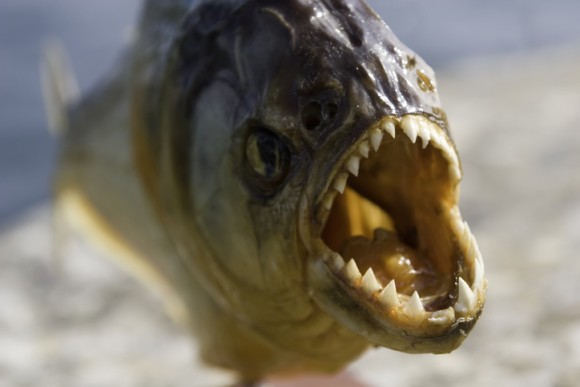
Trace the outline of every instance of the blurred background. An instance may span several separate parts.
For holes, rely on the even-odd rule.
[[[42,42],[51,36],[62,40],[69,53],[82,90],[88,90],[111,67],[128,38],[138,14],[140,0],[126,0],[122,2],[103,0],[98,2],[67,0],[0,0],[0,224],[34,205],[47,200],[50,194],[49,176],[54,158],[55,144],[47,133],[38,73]],[[572,43],[580,41],[579,4],[573,0],[556,0],[548,2],[540,0],[486,1],[441,0],[434,2],[415,0],[399,0],[387,1],[371,0],[370,4],[380,13],[400,39],[419,54],[438,71],[466,59],[505,55]]]
[[[404,43],[421,55],[437,71],[439,88],[464,165],[462,211],[479,240],[489,281],[488,305],[479,324],[461,349],[447,356],[411,356],[384,350],[374,350],[353,365],[342,380],[343,385],[388,386],[437,386],[474,385],[577,386],[580,375],[580,243],[580,2],[573,0],[464,1],[375,0],[370,2]],[[56,264],[51,258],[50,179],[56,154],[56,143],[47,133],[38,73],[42,41],[53,36],[61,39],[68,51],[83,92],[89,89],[109,70],[126,42],[138,15],[140,1],[0,0],[0,386],[207,386],[223,384],[223,375],[196,364],[195,347],[168,321],[157,298],[108,261],[81,244],[70,259]]]

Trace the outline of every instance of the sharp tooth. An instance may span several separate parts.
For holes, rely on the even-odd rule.
[[[461,278],[459,278],[458,285],[458,298],[456,303],[454,307],[455,311],[459,313],[467,313],[471,311],[475,308],[476,300],[475,296],[467,283]]]
[[[479,260],[483,265],[483,260],[481,256],[481,253],[478,246],[477,240],[476,240],[474,235],[472,233],[471,236],[471,248],[470,253],[472,253],[476,261]]]
[[[450,163],[449,167],[449,171],[450,175],[454,181],[459,181],[461,178],[461,173],[460,169],[456,164]]]
[[[469,234],[466,236],[469,238],[468,240],[466,252],[467,252],[465,259],[471,264],[476,260],[476,257],[479,250],[475,238],[471,233],[469,229]]]
[[[346,277],[351,281],[349,282],[354,283],[357,281],[361,278],[361,274],[354,259],[352,259],[346,264],[345,271]]]
[[[484,264],[482,256],[478,246],[477,245],[476,256],[476,262],[477,260],[480,264],[483,271],[484,269]]]
[[[401,127],[406,135],[408,136],[410,140],[414,143],[416,142],[418,132],[418,128],[416,122],[411,118],[407,116],[405,116],[401,122]]]
[[[428,320],[432,323],[434,324],[441,325],[448,325],[452,323],[455,317],[455,313],[454,308],[450,307],[448,308],[443,310],[439,310],[432,313]]]
[[[322,203],[325,209],[329,210],[331,209],[335,198],[337,194],[337,192],[335,191],[330,191],[324,196],[323,201]]]
[[[364,140],[366,141],[362,141],[359,146],[359,153],[360,153],[362,157],[367,158],[369,157],[369,150],[370,150],[368,141]]]
[[[348,173],[341,173],[335,178],[334,182],[334,186],[335,190],[342,194],[343,193],[346,186],[347,181],[348,177]]]
[[[452,210],[453,224],[453,228],[456,235],[460,237],[463,235],[465,226],[461,218],[460,212],[458,207],[454,206]]]
[[[422,141],[422,148],[425,149],[428,145],[431,138],[430,130],[429,129],[426,125],[422,125],[420,128],[419,135],[421,137]]]
[[[347,168],[349,172],[355,176],[358,176],[360,163],[360,158],[357,156],[351,156],[347,163]]]
[[[447,143],[447,140],[444,140],[446,145],[442,146],[442,150],[444,151],[445,157],[449,160],[450,164],[451,164],[459,168],[459,160],[458,155],[453,146]]]
[[[467,222],[465,220],[463,223],[464,227],[463,228],[463,233],[461,237],[461,242],[468,247],[471,240],[471,236],[472,234],[470,230],[470,228]]]
[[[434,144],[434,146],[441,150],[444,145],[445,141],[445,135],[442,131],[438,130],[433,130],[431,134],[431,140]]]
[[[471,235],[472,234],[470,228],[469,224],[465,221],[464,220],[464,225],[466,230],[467,230],[468,235]]]
[[[391,135],[391,137],[395,138],[396,134],[396,131],[395,124],[391,121],[390,120],[385,122],[382,125],[382,129],[384,130]]]
[[[380,294],[379,300],[386,306],[390,308],[395,307],[399,305],[399,299],[396,288],[395,281],[391,280],[388,285],[384,288]]]
[[[408,122],[412,120],[402,120],[401,125],[410,138],[412,137],[407,132],[411,126],[420,126],[416,129],[423,140],[423,147],[426,147],[426,139],[429,138],[429,143],[441,151],[449,163],[449,172],[452,178],[457,181],[461,178],[461,174],[458,157],[456,152],[452,145],[451,146],[446,135],[437,129],[431,129],[433,124],[424,121],[425,119],[421,118],[420,124]],[[404,122],[405,126],[403,126]]]
[[[369,294],[371,295],[383,288],[376,278],[372,269],[373,268],[369,268],[366,272],[362,278],[362,284],[363,290],[364,290]]]
[[[484,278],[484,269],[481,264],[479,260],[475,260],[475,262],[472,269],[473,285],[473,290],[476,291],[483,288]]]
[[[337,253],[333,253],[331,256],[330,261],[330,266],[336,271],[340,271],[345,265],[345,263],[341,255]]]
[[[373,148],[375,152],[378,151],[379,148],[383,138],[384,134],[380,129],[376,128],[372,130],[370,137],[370,141]]]
[[[425,314],[425,310],[422,303],[417,291],[415,291],[407,303],[404,308],[404,314],[413,319],[418,320],[423,318]]]

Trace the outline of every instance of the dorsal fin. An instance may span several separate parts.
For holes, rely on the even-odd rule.
[[[69,63],[68,57],[64,48],[59,40],[50,40],[43,44],[43,59],[40,65],[40,72],[43,94],[48,122],[49,130],[53,135],[61,135],[67,131],[69,126],[68,113],[70,107],[78,100],[79,94],[78,84]]]

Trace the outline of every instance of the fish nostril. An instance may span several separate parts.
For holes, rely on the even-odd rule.
[[[332,122],[338,114],[338,104],[333,101],[325,102],[311,101],[302,109],[302,122],[306,130],[313,131],[325,126]]]
[[[315,130],[321,126],[323,119],[323,115],[322,106],[318,102],[314,101],[307,104],[304,108],[302,112],[302,122],[305,128],[309,131]]]
[[[336,116],[338,112],[338,106],[337,104],[333,102],[329,102],[324,105],[323,114],[325,121],[329,121],[333,120]]]

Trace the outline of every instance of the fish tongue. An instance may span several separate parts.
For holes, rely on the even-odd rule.
[[[354,258],[361,272],[364,273],[368,268],[372,268],[378,280],[385,286],[394,278],[399,292],[403,293],[412,292],[414,289],[414,283],[417,272],[414,266],[418,263],[414,250],[400,242],[399,238],[395,232],[379,228],[374,231],[374,236],[372,240],[362,236],[351,237],[344,245],[341,254],[346,260]]]

